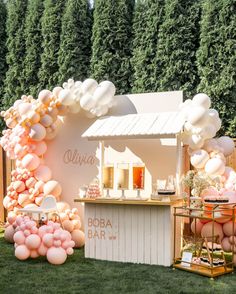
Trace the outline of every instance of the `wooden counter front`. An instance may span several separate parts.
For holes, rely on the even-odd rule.
[[[174,251],[173,243],[174,241],[173,215],[173,207],[181,205],[182,201],[180,200],[165,202],[153,200],[133,200],[99,199],[80,198],[73,200],[76,202],[84,202],[85,211],[84,215],[85,231],[85,257],[103,260],[138,263],[162,265],[169,266],[173,263]],[[180,249],[180,243],[181,227],[179,223],[177,227],[176,244],[176,254]]]

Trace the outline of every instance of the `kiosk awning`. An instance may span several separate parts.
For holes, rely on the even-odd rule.
[[[183,116],[180,112],[164,112],[160,113],[152,113],[130,114],[122,116],[111,116],[98,119],[83,133],[82,137],[88,138],[90,140],[100,140],[119,139],[142,138],[168,138],[175,137],[176,134],[180,133],[182,129],[185,122],[185,118]]]

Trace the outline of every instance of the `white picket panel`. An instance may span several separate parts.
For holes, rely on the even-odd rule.
[[[172,209],[170,205],[163,206],[133,205],[96,204],[85,203],[85,233],[86,237],[85,252],[85,257],[105,260],[137,263],[154,264],[169,266],[173,263],[173,224]]]

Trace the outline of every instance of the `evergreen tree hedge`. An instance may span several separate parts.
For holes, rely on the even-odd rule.
[[[25,35],[26,54],[25,59],[23,65],[24,66],[23,73],[22,89],[25,94],[30,94],[36,97],[38,90],[38,79],[37,75],[40,68],[41,62],[40,63],[42,48],[41,21],[41,19],[43,12],[43,0],[32,0],[28,2],[26,21],[25,26],[24,37]]]
[[[5,3],[1,0],[0,1],[0,9],[1,13],[0,24],[0,109],[4,108],[3,107],[4,85],[3,81],[4,82],[6,71],[7,71],[6,56],[7,51],[6,50],[6,37],[7,39],[6,32],[6,18],[7,16],[6,7]],[[1,132],[5,125],[3,120],[1,118],[0,120],[0,130]]]
[[[186,98],[191,98],[195,92],[199,81],[197,72],[196,59],[196,51],[199,45],[199,32],[200,10],[200,0],[193,1],[191,0],[165,0],[165,18],[160,28],[158,36],[158,42],[156,60],[156,90],[160,91],[183,90]]]
[[[59,74],[58,79],[61,84],[68,79],[72,77],[76,80],[83,80],[87,78],[89,74],[89,66],[91,54],[91,38],[92,20],[90,8],[87,0],[68,0],[62,20],[62,28],[58,61],[59,69]]]
[[[108,79],[114,83],[117,89],[117,93],[126,93],[130,91],[131,67],[130,63],[131,53],[130,49],[132,38],[132,23],[134,0],[98,0],[95,1],[94,14],[94,19],[92,41],[91,75],[98,81]]]
[[[59,71],[58,62],[58,55],[60,44],[61,22],[63,12],[64,8],[65,0],[44,0],[44,10],[42,18],[42,23],[43,51],[41,57],[41,67],[38,74],[39,80],[39,89],[48,88],[46,89],[51,89],[58,84],[58,69]]]
[[[22,85],[22,78],[23,62],[25,55],[24,27],[25,18],[25,14],[27,6],[27,0],[8,0],[7,3],[7,21],[6,25],[7,37],[7,51],[8,49],[7,57],[7,61],[8,69],[4,83],[4,91],[5,91],[3,103],[4,108],[9,108],[13,104],[15,100],[20,98],[23,93],[21,85]]]
[[[203,15],[201,23],[201,38],[200,47],[197,54],[198,67],[201,80],[198,89],[198,91],[204,92],[210,96],[213,102],[213,107],[217,109],[223,122],[222,132],[236,137],[236,83],[236,12],[236,0],[220,0],[216,1],[212,0],[206,0],[203,6]]]
[[[134,36],[133,45],[133,56],[131,61],[133,70],[132,93],[150,92],[155,91],[155,66],[156,68],[155,60],[158,37],[158,33],[160,24],[162,23],[163,15],[164,0],[159,0],[155,1],[151,0],[139,0],[136,4],[135,8],[133,26],[133,32]]]

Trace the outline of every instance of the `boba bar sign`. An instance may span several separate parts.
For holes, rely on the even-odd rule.
[[[115,240],[118,238],[117,237],[112,231],[113,228],[111,220],[106,218],[93,218],[89,217],[87,221],[87,237],[88,239],[105,240]]]

